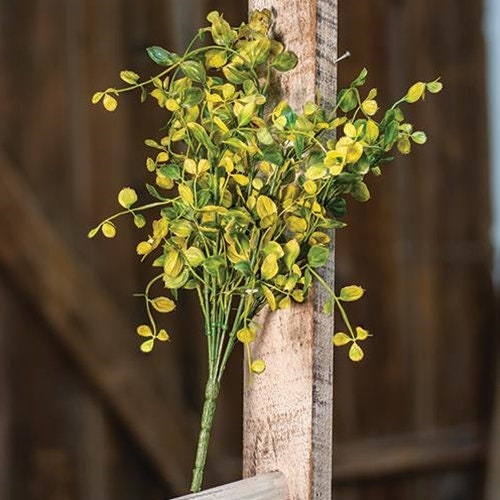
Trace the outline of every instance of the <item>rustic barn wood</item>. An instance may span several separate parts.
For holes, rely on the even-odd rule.
[[[367,288],[367,298],[355,306],[356,318],[373,333],[362,364],[353,365],[339,349],[335,365],[335,457],[350,457],[348,469],[337,459],[335,500],[438,500],[482,498],[484,462],[480,435],[477,455],[467,447],[457,449],[458,463],[451,452],[429,470],[422,461],[406,462],[404,475],[394,454],[400,445],[376,453],[375,446],[413,434],[405,446],[421,451],[419,436],[470,423],[485,430],[491,397],[496,311],[491,292],[490,273],[487,136],[481,6],[469,0],[367,0],[339,3],[339,54],[349,49],[353,56],[339,65],[339,82],[348,83],[365,64],[369,71],[369,85],[378,88],[381,103],[398,97],[414,80],[442,76],[446,91],[421,106],[412,107],[409,117],[429,134],[427,146],[385,170],[382,179],[371,179],[372,200],[366,205],[349,204],[348,228],[337,233],[336,261],[339,286],[358,282]],[[155,70],[144,56],[144,48],[154,43],[179,52],[207,12],[217,8],[235,25],[246,17],[247,2],[230,0],[187,0],[181,4],[160,0],[111,0],[4,0],[0,12],[0,132],[1,145],[7,152],[25,192],[36,195],[36,205],[79,265],[86,260],[119,310],[132,316],[122,336],[123,349],[135,353],[133,325],[144,316],[140,304],[129,297],[145,283],[147,266],[133,264],[135,234],[122,224],[118,240],[85,242],[84,230],[116,208],[113,193],[128,183],[139,190],[144,183],[142,140],[162,125],[161,110],[123,98],[118,111],[111,115],[88,104],[93,91],[117,83],[119,70],[127,68],[148,76]],[[1,415],[5,446],[0,461],[0,498],[12,500],[45,500],[44,490],[59,499],[123,500],[154,500],[185,491],[187,482],[171,492],[142,449],[109,410],[106,393],[90,385],[43,315],[38,314],[13,274],[2,263],[0,304],[2,394]],[[187,426],[202,397],[201,376],[204,372],[204,337],[193,335],[194,306],[183,296],[182,314],[168,319],[173,341],[147,358],[138,377],[155,375],[160,401],[174,400],[175,408],[183,408],[178,424]],[[237,480],[241,467],[241,362],[236,355],[228,371],[217,414],[206,477],[209,485]],[[360,462],[361,446],[382,462],[392,462],[396,475]],[[15,205],[8,214],[0,213],[0,231],[3,227],[26,208]],[[195,445],[195,421],[187,451]],[[47,456],[54,470],[42,465]],[[159,435],[166,431],[162,422],[158,422]]]
[[[478,464],[483,460],[487,445],[485,433],[481,431],[474,425],[442,430],[438,430],[422,435],[391,436],[383,438],[367,439],[337,445],[335,449],[334,484],[354,483],[360,480],[380,479],[384,477],[393,477],[403,474],[434,471]]]
[[[52,228],[35,201],[16,173],[16,169],[5,156],[0,155],[0,182],[3,187],[3,194],[0,198],[0,212],[17,214],[4,220],[2,225],[3,235],[0,244],[0,262],[31,303],[48,322],[59,339],[91,380],[106,397],[110,405],[166,480],[179,489],[185,488],[191,460],[187,425],[180,408],[159,399],[155,389],[155,380],[138,379],[134,373],[149,373],[139,366],[147,360],[122,345],[120,334],[127,329],[111,299],[103,290],[91,272],[68,249]],[[81,308],[82,301],[86,301],[86,308]],[[86,315],[86,310],[94,312]]]
[[[270,472],[218,487],[201,492],[180,497],[174,500],[194,500],[196,499],[225,500],[289,500],[289,494],[286,480],[283,474],[279,472]]]
[[[333,350],[331,342],[334,318],[321,312],[325,297],[323,290],[317,288],[308,303],[261,318],[266,325],[253,345],[253,357],[264,359],[268,367],[262,376],[251,378],[246,372],[244,395],[244,477],[279,469],[285,474],[290,490],[290,498],[296,500],[331,499],[332,449],[332,409]],[[333,105],[335,94],[335,69],[337,28],[336,23],[337,6],[335,0],[317,0],[306,3],[298,1],[280,0],[269,1],[251,0],[250,9],[270,7],[275,13],[274,33],[292,50],[297,53],[300,62],[297,68],[279,78],[276,84],[281,88],[282,97],[298,108],[307,100],[313,100],[318,89],[325,105]],[[330,264],[324,275],[328,282],[333,283],[333,243]]]

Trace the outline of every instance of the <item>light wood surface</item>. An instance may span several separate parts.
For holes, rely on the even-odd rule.
[[[321,289],[317,289],[307,303],[290,309],[263,316],[265,327],[253,345],[253,357],[265,359],[267,366],[266,373],[251,380],[246,372],[244,395],[244,477],[278,469],[284,473],[290,489],[290,498],[294,500],[331,499],[332,450],[332,414],[333,352],[331,341],[334,319],[321,313],[325,298]],[[319,0],[308,2],[282,0],[266,1],[256,0],[250,2],[250,9],[270,7],[275,13],[275,33],[299,57],[299,65],[292,71],[282,76],[279,81],[284,98],[294,107],[300,108],[306,100],[313,100],[318,89],[325,104],[332,104],[335,95],[336,21],[336,2]],[[329,282],[333,282],[333,247],[331,263],[323,275]]]
[[[287,484],[284,475],[279,472],[270,472],[218,487],[203,491],[198,493],[180,497],[173,500],[192,500],[196,499],[225,500],[287,500],[290,498],[288,492]]]

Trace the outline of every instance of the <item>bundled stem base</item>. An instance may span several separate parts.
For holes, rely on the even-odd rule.
[[[191,486],[191,492],[195,493],[200,491],[202,483],[208,448],[216,407],[216,403],[220,388],[220,382],[209,378],[206,385],[205,392],[205,398],[201,421],[201,426],[199,435],[196,455]]]

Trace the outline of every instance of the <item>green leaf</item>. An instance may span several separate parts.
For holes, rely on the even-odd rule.
[[[200,62],[196,61],[185,61],[180,64],[181,69],[185,75],[187,77],[196,82],[203,83],[206,79],[206,72],[204,66]]]
[[[316,268],[324,266],[328,262],[329,254],[329,249],[330,248],[318,245],[313,245],[309,250],[307,257],[308,264],[312,267]]]
[[[265,145],[269,145],[273,144],[274,140],[274,139],[269,130],[267,127],[262,127],[257,130],[257,138],[261,143]]]
[[[427,141],[427,137],[424,131],[416,131],[411,135],[411,139],[417,144],[419,144],[421,145],[426,143]]]
[[[224,75],[228,81],[234,84],[241,84],[251,76],[245,71],[231,64],[227,64],[229,65],[224,66],[222,71]]]
[[[247,261],[241,261],[233,265],[236,270],[244,275],[248,276],[252,275],[252,269],[249,262]]]
[[[367,186],[364,182],[358,182],[356,183],[355,183],[350,193],[353,198],[360,202],[365,202],[369,200],[371,196],[369,190]]]
[[[427,83],[426,86],[427,90],[431,93],[436,94],[434,93],[439,93],[443,89],[443,85],[439,80],[439,78],[435,80],[435,81]]]
[[[197,87],[194,87],[187,90],[182,103],[183,106],[188,108],[200,104],[204,98],[204,94],[203,90]]]
[[[354,90],[350,88],[346,89],[342,89],[339,93],[338,98],[338,104],[340,108],[344,113],[348,113],[356,108],[358,104],[356,94]]]
[[[158,170],[161,174],[162,175],[168,178],[173,180],[177,180],[181,179],[181,170],[179,166],[175,164],[168,164],[170,165],[165,165],[158,168]]]
[[[189,271],[185,268],[178,276],[174,277],[169,276],[165,274],[164,277],[164,281],[165,287],[172,290],[176,290],[183,287],[187,282],[189,278]]]
[[[134,217],[134,223],[136,227],[141,228],[145,226],[146,225],[146,221],[145,217],[141,214],[135,214]]]
[[[385,130],[384,145],[385,149],[388,150],[394,144],[397,139],[399,131],[399,126],[398,122],[394,120],[390,122]]]
[[[358,76],[351,84],[352,87],[358,87],[364,85],[366,81],[366,78],[368,74],[368,72],[366,68],[363,68]]]
[[[180,56],[174,53],[170,52],[163,48],[158,46],[147,47],[147,53],[150,58],[157,64],[161,66],[170,66],[174,64],[180,60]]]
[[[152,185],[148,184],[146,184],[146,188],[149,194],[155,198],[161,201],[163,201],[166,199],[161,195],[160,195],[156,188]]]
[[[275,59],[273,60],[272,65],[275,69],[281,72],[286,72],[291,70],[297,66],[298,60],[297,56],[293,52],[289,51],[285,51],[277,55]]]
[[[212,276],[217,277],[220,269],[226,266],[226,260],[223,256],[217,255],[208,257],[203,264],[203,268]]]
[[[333,307],[334,303],[332,297],[329,297],[325,303],[323,307],[323,312],[326,314],[331,314],[333,311]]]

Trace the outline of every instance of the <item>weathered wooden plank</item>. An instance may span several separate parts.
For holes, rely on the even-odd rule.
[[[267,319],[265,328],[253,345],[253,357],[266,359],[267,369],[263,376],[254,377],[251,384],[247,373],[245,378],[244,403],[244,477],[276,469],[284,473],[290,487],[290,498],[300,500],[331,499],[332,448],[332,408],[333,352],[331,341],[333,318],[321,312],[325,297],[323,291],[318,288],[306,304],[272,314]],[[292,106],[299,107],[307,100],[314,99],[316,89],[320,90],[324,104],[333,104],[335,95],[336,21],[336,0],[318,0],[307,2],[280,0],[255,0],[250,2],[250,9],[272,7],[276,18],[274,30],[290,49],[296,52],[299,58],[299,65],[295,70],[280,77],[279,82],[283,96]],[[333,259],[324,276],[329,282],[333,282]]]
[[[3,267],[32,304],[51,326],[57,337],[100,391],[105,394],[108,402],[165,480],[181,491],[186,488],[191,461],[189,423],[185,417],[187,412],[158,391],[158,385],[147,366],[148,360],[123,342],[123,333],[131,329],[111,299],[102,289],[90,270],[66,246],[54,231],[30,192],[16,173],[16,169],[4,156],[0,154],[0,181],[3,187],[3,194],[0,200],[0,212],[9,216],[2,219],[2,238],[0,244],[0,261]]]
[[[337,444],[335,451],[335,484],[341,484],[355,482],[360,480],[379,479],[404,474],[455,468],[476,463],[484,459],[486,450],[486,438],[476,426],[472,425],[443,430],[438,430],[422,435],[415,435],[411,434],[399,436],[359,440],[343,444]]]
[[[270,472],[218,487],[214,488],[198,493],[180,497],[173,500],[192,500],[196,499],[225,500],[289,500],[289,496],[288,487],[284,475],[279,472]]]

